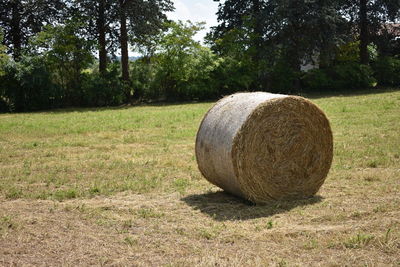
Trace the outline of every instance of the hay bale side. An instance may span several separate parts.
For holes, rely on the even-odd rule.
[[[204,177],[210,182],[231,193],[257,203],[263,203],[273,199],[288,199],[309,197],[315,194],[324,182],[331,165],[333,154],[333,140],[329,122],[324,114],[316,105],[301,97],[272,94],[259,92],[255,93],[239,93],[224,98],[215,104],[204,117],[196,138],[196,156],[199,168]]]

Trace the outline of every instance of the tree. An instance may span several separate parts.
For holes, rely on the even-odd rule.
[[[130,80],[129,69],[129,44],[145,44],[144,40],[148,40],[149,36],[156,35],[163,26],[167,18],[164,12],[173,11],[173,6],[171,0],[120,0],[116,1],[110,0],[74,0],[77,4],[76,13],[82,16],[87,25],[89,38],[97,40],[99,55],[99,71],[104,75],[107,68],[108,52],[114,52],[119,45],[121,56],[121,73],[122,79],[125,85],[125,92],[126,98],[129,102],[132,95],[131,88],[129,84]]]
[[[251,87],[254,90],[262,90],[268,75],[266,70],[270,68],[272,62],[275,55],[275,45],[272,45],[272,40],[268,38],[266,33],[270,32],[270,27],[275,26],[265,20],[275,12],[275,7],[272,2],[260,0],[229,0],[219,4],[219,9],[217,13],[219,25],[213,28],[207,37],[208,41],[215,52],[224,57],[232,57],[224,62],[231,63],[235,61],[240,62],[242,66],[247,65],[249,73],[253,73],[253,83]]]
[[[359,5],[359,14],[360,42],[360,63],[365,65],[369,63],[368,45],[369,43],[368,23],[367,12],[367,0],[360,0]]]
[[[129,62],[128,45],[129,43],[133,44],[142,40],[145,40],[147,36],[156,34],[164,27],[167,17],[165,13],[174,9],[171,0],[119,0],[118,12],[119,14],[121,58],[122,80],[127,84],[125,93],[128,101],[130,101],[132,94],[129,84]]]
[[[193,40],[193,36],[204,26],[201,24],[193,24],[189,22],[185,24],[182,22],[172,22],[168,24],[169,31],[162,35],[159,48],[158,61],[161,68],[159,73],[160,81],[160,86],[165,92],[167,97],[175,99],[183,96],[186,92],[182,92],[182,84],[192,78],[194,71],[202,71],[194,67],[196,58],[201,52],[201,46],[198,41]]]
[[[5,86],[3,79],[6,73],[5,71],[6,65],[9,61],[8,55],[6,53],[6,48],[2,43],[4,34],[3,33],[2,29],[0,27],[0,112],[7,111],[9,111],[9,106],[7,102],[6,92],[7,88]]]
[[[126,0],[119,0],[120,27],[120,38],[121,58],[122,80],[127,83],[129,82],[129,62],[128,41],[127,17],[127,9],[134,5],[134,1]],[[131,97],[131,93],[129,89],[127,89],[126,96],[129,101]]]
[[[265,34],[265,22],[263,19],[263,13],[268,11],[267,2],[260,0],[226,0],[223,4],[219,3],[219,9],[217,13],[219,25],[213,28],[211,32],[206,39],[215,41],[220,40],[220,46],[215,50],[224,50],[229,53],[224,47],[226,45],[230,45],[226,42],[222,41],[226,37],[230,39],[234,38],[242,44],[242,50],[247,52],[248,54],[256,65],[260,59],[261,61],[261,52]],[[239,31],[242,36],[238,38]]]
[[[217,87],[213,75],[218,65],[219,61],[209,48],[203,46],[197,41],[193,39],[194,35],[204,27],[204,23],[179,22],[170,22],[165,25],[168,30],[160,33],[154,40],[154,49],[155,53],[152,58],[142,58],[136,61],[132,64],[136,71],[133,75],[135,85],[139,87],[141,92],[144,97],[149,96],[160,99],[178,100],[199,99],[205,99],[217,96]]]
[[[80,92],[82,81],[82,72],[93,60],[93,56],[91,52],[93,47],[93,42],[82,37],[85,29],[79,21],[69,20],[64,25],[52,26],[46,26],[44,30],[37,35],[31,43],[37,50],[30,49],[36,54],[43,57],[52,73],[53,81],[62,88],[63,95],[62,96],[65,100],[66,104],[77,104],[82,93]]]
[[[361,64],[369,64],[370,56],[368,50],[368,46],[372,41],[378,44],[382,44],[380,41],[382,33],[384,32],[387,24],[391,24],[395,27],[395,23],[399,20],[400,4],[400,0],[342,0],[342,11],[344,15],[348,20],[348,22],[351,27],[349,34],[354,34],[354,30],[357,30],[359,43],[359,55]]]
[[[275,18],[279,27],[275,28],[276,36],[271,36],[281,48],[283,59],[288,62],[292,70],[299,71],[302,64],[313,62],[316,55],[320,55],[318,60],[322,67],[328,66],[334,57],[335,51],[339,45],[347,40],[346,21],[340,13],[340,5],[339,1],[316,1],[296,0],[292,1],[287,0],[283,1],[278,1]]]
[[[97,42],[98,55],[99,61],[99,71],[102,76],[106,76],[107,67],[109,59],[109,54],[115,52],[118,46],[118,29],[116,25],[117,19],[117,2],[113,0],[73,0],[74,5],[71,12],[74,17],[78,18],[81,22],[85,24],[87,38]]]
[[[2,44],[3,38],[4,40],[4,35],[2,30],[0,27],[0,76],[4,74],[3,67],[4,69],[5,64],[7,63],[9,59],[6,53],[6,47],[3,45]]]
[[[232,53],[226,49],[232,48],[237,51],[247,51],[240,57],[250,59],[255,67],[254,71],[258,73],[255,83],[255,88],[265,89],[270,79],[271,71],[275,68],[283,66],[293,72],[299,72],[302,64],[313,60],[314,55],[319,54],[325,66],[329,64],[334,50],[345,36],[344,31],[344,20],[339,11],[339,0],[329,1],[282,0],[228,0],[219,5],[218,17],[219,25],[213,28],[208,37],[214,44],[213,49],[222,54]]]
[[[9,51],[13,56],[16,61],[20,58],[23,48],[28,44],[30,37],[41,31],[44,25],[51,24],[60,19],[61,16],[66,7],[64,1],[60,0],[0,0],[0,26],[4,29],[5,33],[4,43],[8,48]]]
[[[122,79],[126,86],[126,97],[129,101],[132,93],[129,83],[130,79],[129,70],[129,44],[138,44],[145,45],[145,40],[150,40],[149,36],[156,35],[162,27],[167,19],[165,12],[174,10],[171,0],[120,0],[116,1],[110,0],[98,0],[94,1],[88,0],[75,0],[76,5],[75,12],[86,23],[88,31],[88,38],[97,41],[99,53],[99,71],[104,75],[107,68],[108,53],[114,53],[118,46],[120,47],[121,57],[121,65]]]

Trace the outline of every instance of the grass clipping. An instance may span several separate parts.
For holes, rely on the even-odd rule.
[[[196,141],[196,157],[200,171],[207,180],[228,192],[256,203],[264,203],[271,200],[294,199],[306,198],[315,195],[324,182],[331,166],[333,155],[333,138],[329,122],[326,116],[315,104],[304,98],[300,97],[258,92],[254,93],[239,93],[223,98],[212,107],[205,116],[198,131]]]

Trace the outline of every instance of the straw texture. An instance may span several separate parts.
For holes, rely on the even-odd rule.
[[[261,92],[255,93],[239,93],[221,99],[205,116],[200,126],[196,140],[196,157],[200,171],[208,181],[233,194],[257,203],[264,203],[271,200],[304,198],[313,196],[319,189],[323,183],[329,171],[332,162],[333,152],[333,139],[329,122],[324,113],[315,105],[306,99],[301,97],[272,94]]]

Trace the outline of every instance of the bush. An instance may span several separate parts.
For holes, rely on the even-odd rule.
[[[211,74],[211,79],[215,85],[214,84],[216,92],[215,91],[216,96],[228,95],[240,91],[248,91],[253,88],[250,87],[255,78],[255,72],[253,72],[250,63],[243,60],[238,60],[228,56],[220,58],[217,62],[217,66]]]
[[[207,48],[198,46],[200,47],[192,47],[192,50],[183,52],[180,57],[176,57],[171,54],[166,53],[160,55],[159,67],[156,77],[156,82],[153,86],[161,88],[168,100],[200,100],[212,98],[217,94],[217,89],[211,78],[211,76],[217,65],[217,61],[215,55]]]
[[[173,101],[180,100],[201,100],[213,98],[217,96],[217,84],[213,78],[216,69],[218,65],[218,61],[215,56],[208,48],[197,46],[189,50],[181,51],[179,57],[175,56],[172,52],[164,52],[150,58],[142,58],[137,60],[131,64],[132,77],[131,79],[136,97],[148,100],[169,100]]]
[[[375,75],[375,79],[376,78],[379,85],[392,86],[399,86],[400,84],[400,60],[392,57],[382,57],[384,58],[379,58],[377,61],[372,64]]]
[[[193,24],[190,22],[171,22],[166,25],[168,27],[168,31],[161,33],[157,38],[157,52],[151,59],[147,58],[139,59],[131,65],[134,71],[132,77],[132,83],[136,92],[136,96],[159,100],[197,100],[211,98],[217,96],[217,89],[212,76],[218,65],[218,61],[216,57],[209,48],[201,46],[199,42],[193,40],[193,36],[203,28],[202,23]]]
[[[81,92],[81,101],[84,105],[89,106],[113,106],[122,104],[124,100],[124,92],[122,83],[119,77],[119,73],[118,64],[111,64],[103,77],[98,71],[92,71],[88,73],[84,73],[83,78]]]
[[[134,89],[134,97],[139,99],[152,100],[160,99],[164,95],[160,87],[156,85],[156,80],[158,69],[158,65],[153,62],[154,60],[150,58],[141,58],[130,63],[130,72],[132,73],[131,77],[132,85]]]
[[[6,77],[6,68],[9,63],[9,59],[3,50],[4,50],[1,44],[0,45],[0,112],[9,112],[13,110],[13,108],[6,94],[7,92]],[[0,41],[1,39],[1,30],[0,32]]]
[[[176,88],[177,98],[187,100],[203,100],[208,99],[215,98],[217,94],[217,90],[216,86],[215,81],[212,77],[212,74],[217,67],[218,63],[216,56],[212,53],[210,49],[204,47],[200,47],[196,52],[196,54],[191,57],[188,63],[190,69],[187,73],[187,80],[181,80]]]
[[[367,88],[372,86],[376,81],[373,76],[373,71],[371,67],[367,65],[364,65],[356,63],[347,63],[345,64],[340,64],[333,67],[332,72],[333,88],[331,89],[338,90],[350,90]]]
[[[360,51],[359,47],[360,45],[360,41],[357,41],[353,42],[349,42],[339,47],[336,55],[335,60],[336,64],[356,63],[360,62]],[[376,59],[378,54],[377,47],[375,44],[372,43],[368,45],[368,52],[370,60],[374,60]]]
[[[304,74],[302,78],[302,88],[306,90],[307,91],[311,91],[318,92],[327,91],[332,89],[334,85],[334,82],[326,70],[322,69],[312,69]]]
[[[370,66],[360,64],[353,62],[348,62],[346,63],[339,64],[330,68],[324,69],[317,69],[311,70],[303,75],[302,80],[302,86],[305,91],[315,91],[319,92],[331,90],[353,90],[366,88],[372,86],[375,82],[372,69]]]
[[[274,66],[270,74],[270,87],[269,91],[276,93],[292,93],[299,90],[301,73],[293,70],[285,63],[280,62],[275,66]]]
[[[1,104],[3,111],[28,111],[53,108],[58,107],[60,100],[62,97],[60,90],[52,81],[51,75],[47,69],[45,62],[42,57],[23,57],[19,63],[10,60],[3,69],[3,74],[0,78],[0,88]]]
[[[76,106],[108,106],[121,104],[124,100],[123,90],[119,75],[118,64],[112,64],[103,78],[97,71],[90,70],[79,74],[80,78],[79,84],[72,89],[62,87],[54,81],[54,73],[50,73],[47,67],[47,60],[43,57],[29,57],[25,56],[18,62],[10,61],[2,67],[2,73],[0,76],[0,111],[4,112],[17,111],[30,111],[57,108],[71,105]]]

